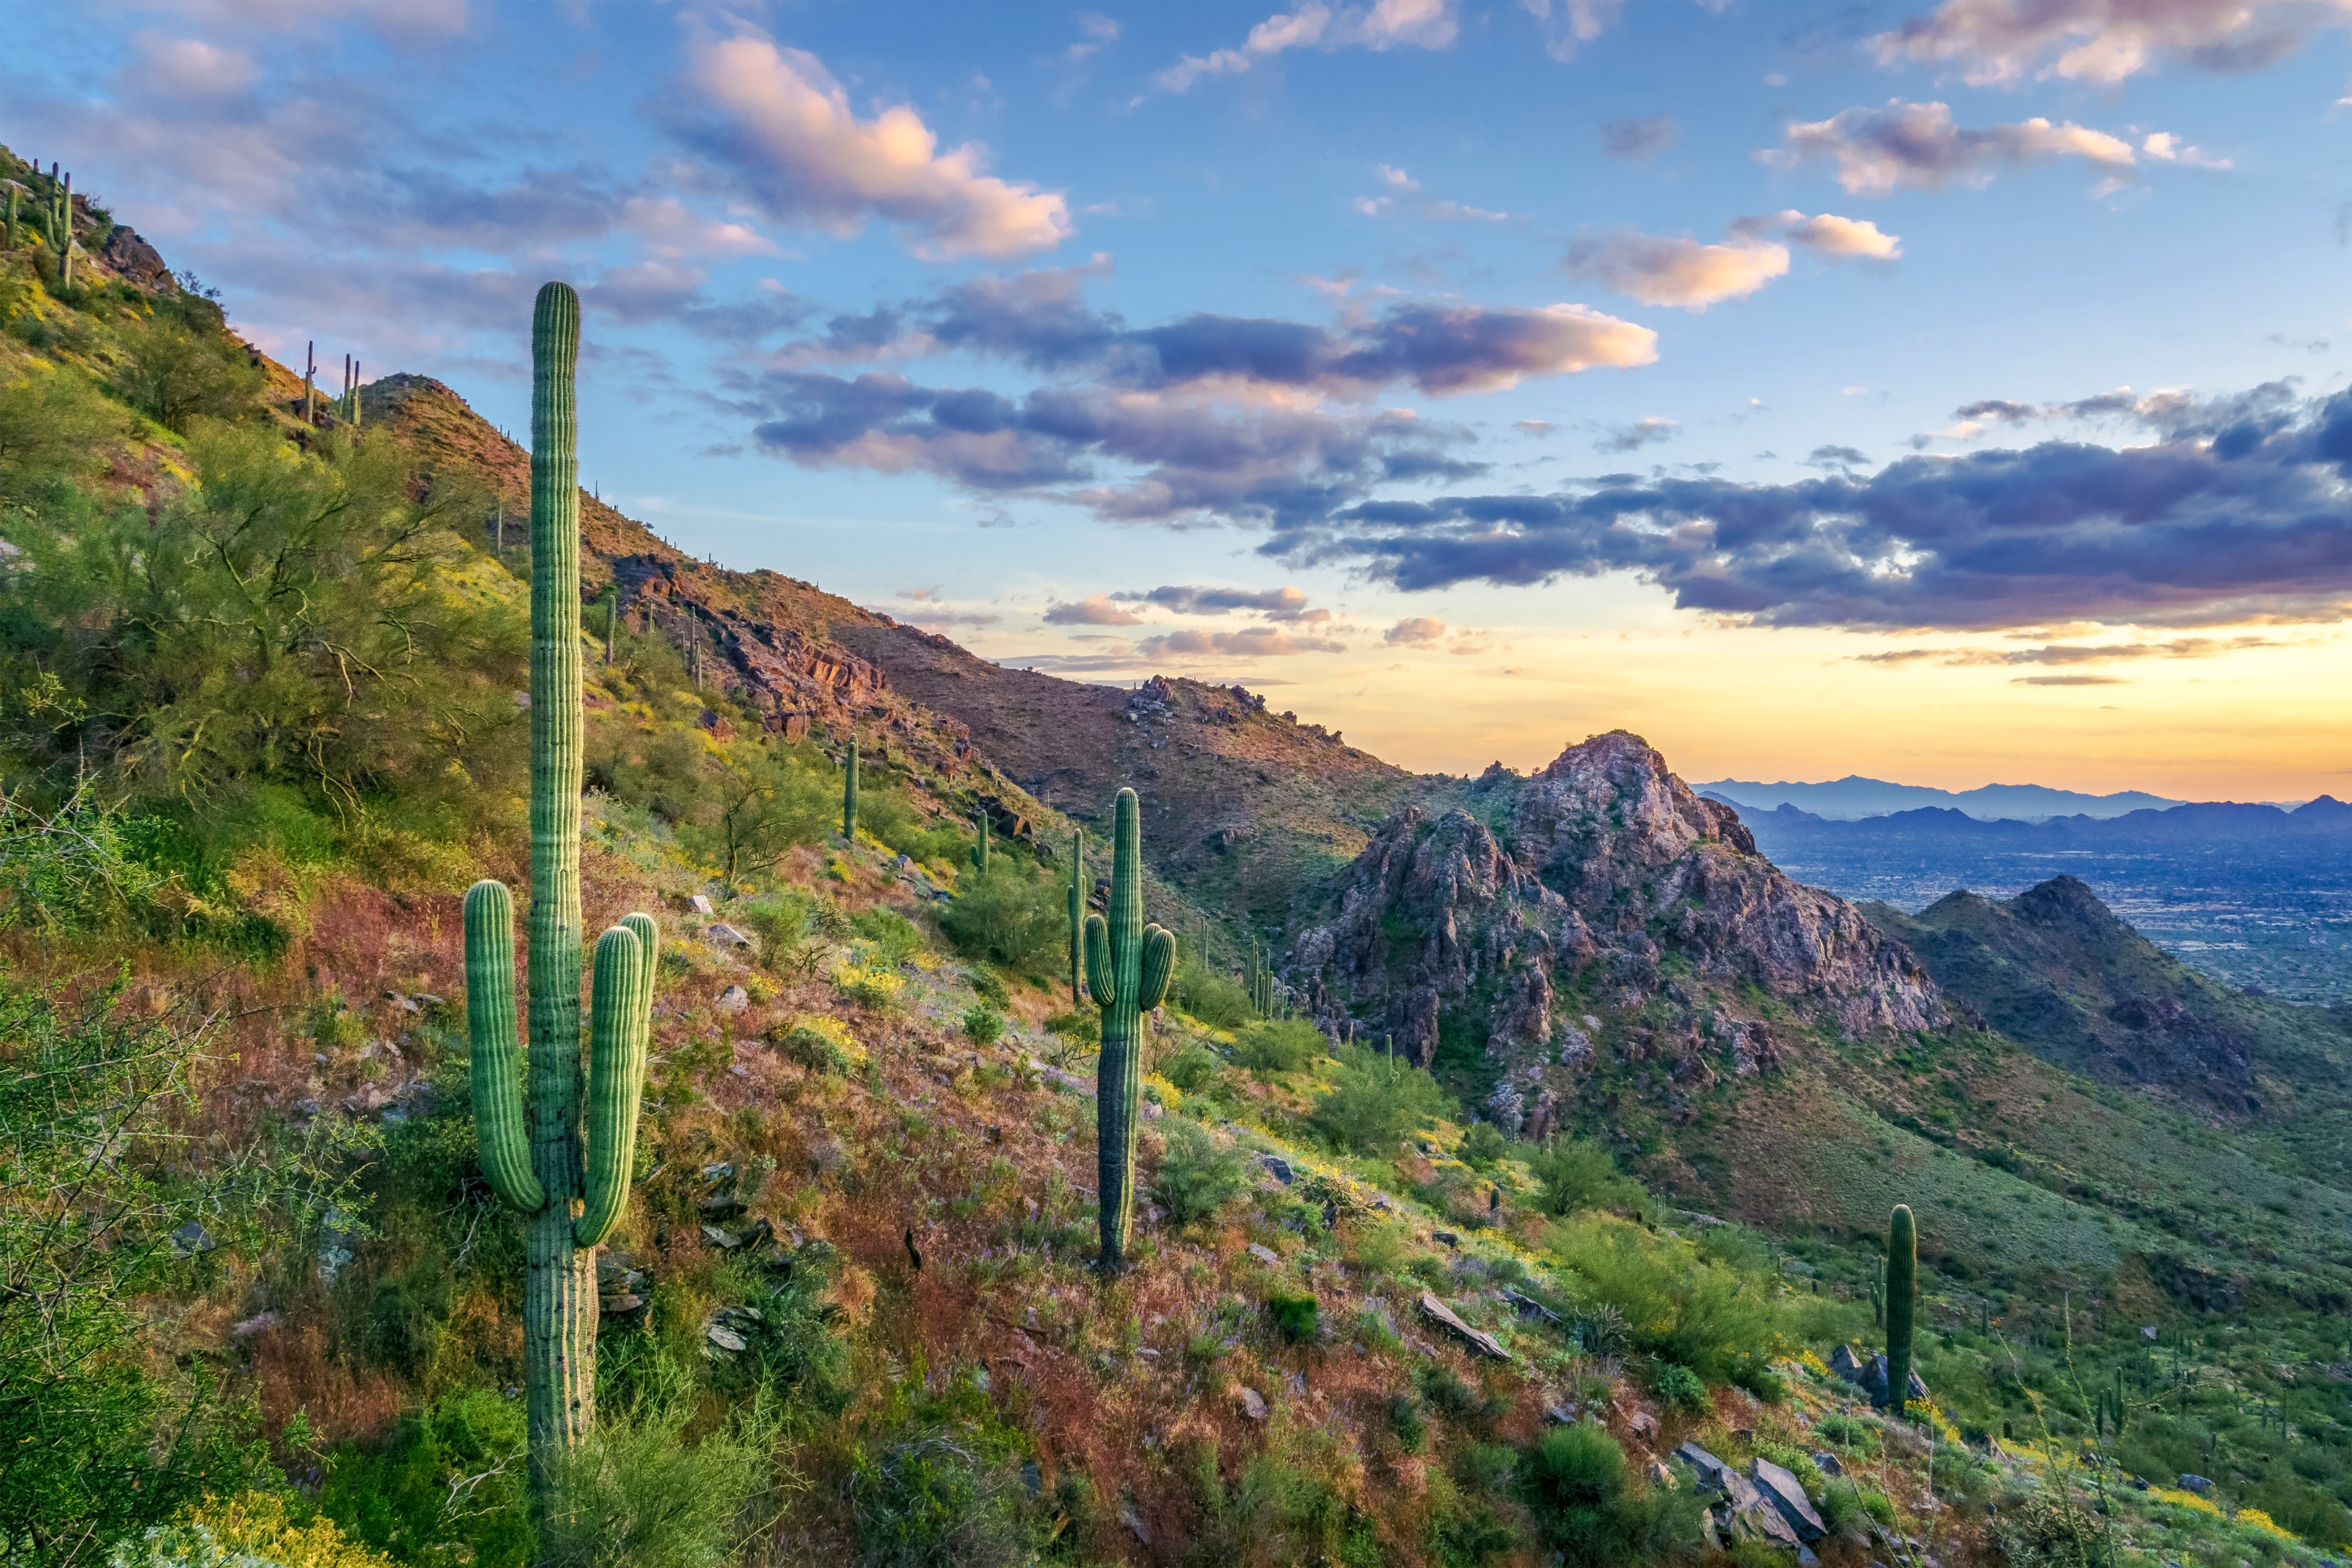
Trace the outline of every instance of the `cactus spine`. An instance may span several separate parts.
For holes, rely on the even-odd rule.
[[[1886,1274],[1886,1323],[1888,1408],[1898,1416],[1906,1405],[1913,1363],[1916,1269],[1916,1227],[1912,1211],[1905,1205],[1895,1206],[1890,1222]]]
[[[1174,967],[1175,942],[1171,933],[1143,922],[1139,800],[1132,789],[1122,789],[1116,799],[1113,864],[1108,916],[1088,915],[1085,923],[1085,978],[1102,1017],[1097,1103],[1100,1267],[1106,1273],[1121,1270],[1131,1227],[1134,1187],[1134,1157],[1141,1061],[1141,1014],[1162,1002]]]
[[[625,1207],[648,1039],[658,931],[649,915],[631,915],[597,941],[593,978],[585,1107],[581,1057],[580,807],[583,744],[573,377],[578,348],[579,300],[569,286],[550,282],[538,295],[533,330],[530,893],[528,918],[529,1118],[519,1077],[510,894],[495,880],[476,883],[464,903],[472,1091],[481,1169],[500,1198],[526,1218],[526,1275],[523,1311],[528,1422],[534,1486],[545,1487],[550,1459],[593,1427],[597,1295],[593,1250],[610,1235]]]
[[[857,741],[853,737],[849,742],[845,758],[842,832],[845,842],[854,844],[856,826],[859,783],[859,754]]]
[[[983,810],[973,814],[978,836],[971,858],[976,873],[984,877],[990,870],[990,828],[987,813]]]
[[[1085,835],[1082,828],[1073,827],[1071,875],[1067,894],[1067,908],[1069,933],[1069,967],[1072,1007],[1076,1009],[1082,1001],[1086,894],[1084,881],[1085,859]]]

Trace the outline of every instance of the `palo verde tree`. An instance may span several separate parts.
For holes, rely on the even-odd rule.
[[[510,898],[503,883],[485,879],[468,892],[464,907],[473,1101],[481,1167],[496,1193],[527,1220],[524,1322],[528,1430],[534,1485],[544,1491],[553,1464],[593,1428],[598,1302],[593,1250],[613,1231],[625,1205],[647,1047],[658,929],[650,916],[633,913],[597,940],[593,974],[584,1135],[581,1033],[580,817],[584,751],[574,396],[580,303],[571,287],[551,281],[538,294],[533,330],[530,833],[530,897],[528,913],[529,1123],[519,1071]]]
[[[1113,865],[1108,916],[1088,915],[1085,923],[1085,980],[1102,1016],[1097,1101],[1100,1266],[1106,1273],[1120,1270],[1131,1228],[1138,1104],[1141,1072],[1141,1015],[1163,1000],[1176,964],[1173,934],[1143,922],[1139,800],[1132,789],[1122,789],[1116,799]]]

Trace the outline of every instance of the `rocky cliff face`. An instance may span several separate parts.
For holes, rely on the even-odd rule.
[[[1490,1106],[1497,1120],[1538,1133],[1600,1052],[1668,1062],[1678,1080],[1767,1071],[1779,1061],[1794,1018],[1851,1037],[1884,1029],[1941,1028],[1951,1017],[1940,994],[1903,944],[1881,934],[1844,900],[1793,883],[1760,856],[1732,810],[1696,797],[1640,737],[1616,731],[1574,747],[1526,781],[1490,768],[1467,809],[1432,815],[1414,806],[1392,815],[1336,883],[1320,917],[1296,940],[1285,974],[1328,1030],[1393,1047],[1426,1065],[1446,1057],[1481,1077],[1500,1073]]]

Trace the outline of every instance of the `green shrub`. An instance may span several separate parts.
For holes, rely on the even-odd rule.
[[[1733,1369],[1730,1379],[1734,1385],[1748,1391],[1766,1405],[1779,1405],[1785,1401],[1788,1390],[1785,1378],[1764,1359],[1756,1355],[1741,1358]]]
[[[1685,1412],[1698,1412],[1707,1407],[1706,1388],[1702,1380],[1690,1368],[1671,1362],[1659,1364],[1653,1371],[1651,1384],[1653,1391],[1664,1405]]]
[[[879,959],[893,967],[904,965],[922,949],[921,934],[913,922],[891,909],[877,907],[853,915],[850,924],[858,936],[873,943]]]
[[[1755,1356],[1780,1354],[1787,1343],[1779,1311],[1759,1282],[1660,1242],[1635,1225],[1602,1215],[1587,1215],[1552,1227],[1550,1250],[1586,1281],[1586,1311],[1608,1306],[1619,1315],[1630,1347],[1683,1365],[1706,1381],[1727,1382],[1739,1365]]]
[[[940,915],[942,928],[959,953],[1046,980],[1067,972],[1068,925],[1063,888],[1011,861],[992,865],[987,875],[969,875],[961,881],[956,896]]]
[[[1656,1487],[1639,1491],[1618,1443],[1599,1425],[1581,1423],[1553,1428],[1531,1449],[1520,1472],[1521,1491],[1543,1539],[1558,1550],[1570,1568],[1604,1568],[1671,1560],[1691,1552],[1700,1538],[1699,1505],[1688,1489]]]
[[[1006,1021],[1003,1016],[983,1002],[976,1001],[962,1011],[961,1025],[966,1036],[976,1045],[983,1047],[994,1044],[1003,1034]]]
[[[839,1020],[824,1015],[803,1015],[785,1026],[772,1026],[768,1038],[790,1059],[810,1071],[834,1075],[851,1075],[864,1071],[869,1060],[868,1052]]]
[[[1242,1029],[1231,1057],[1234,1064],[1262,1075],[1298,1071],[1309,1066],[1329,1050],[1329,1042],[1317,1027],[1303,1020],[1261,1020]]]
[[[270,1492],[249,1491],[226,1500],[208,1500],[166,1526],[151,1528],[139,1539],[118,1543],[106,1560],[108,1568],[394,1568],[394,1560],[346,1538],[332,1521],[320,1519],[298,1523],[285,1498]],[[410,1558],[403,1562],[424,1563],[425,1558]]]
[[[1213,1135],[1192,1122],[1168,1117],[1167,1146],[1152,1181],[1150,1197],[1165,1213],[1171,1225],[1180,1227],[1210,1219],[1224,1203],[1246,1188],[1249,1180],[1241,1155],[1220,1145]]]
[[[1866,1423],[1850,1416],[1832,1412],[1821,1416],[1814,1427],[1815,1433],[1831,1445],[1846,1452],[1864,1455],[1875,1455],[1880,1446],[1878,1433]]]
[[[963,978],[979,998],[1001,1009],[1010,1006],[1010,994],[1002,977],[992,969],[983,967],[972,967],[963,971]],[[1095,1033],[1098,1036],[1099,1025],[1097,1019],[1092,1022]],[[1061,1032],[1054,1030],[1054,1021],[1049,1019],[1046,1026],[1049,1031]],[[1068,1018],[1092,1015],[1065,1014],[1056,1017]]]
[[[524,1487],[525,1413],[520,1403],[483,1389],[435,1401],[403,1419],[382,1453],[371,1454],[348,1447],[331,1458],[318,1500],[320,1509],[352,1536],[404,1562],[436,1568],[529,1568],[534,1549]]]
[[[1407,1453],[1419,1453],[1426,1444],[1427,1428],[1421,1414],[1421,1403],[1418,1397],[1410,1393],[1401,1393],[1391,1397],[1389,1404],[1389,1418],[1391,1429]]]
[[[1160,1074],[1178,1089],[1186,1093],[1193,1092],[1211,1082],[1217,1074],[1220,1064],[1215,1055],[1197,1043],[1190,1043],[1171,1056],[1160,1067]]]
[[[1508,1148],[1508,1143],[1493,1124],[1482,1122],[1471,1125],[1461,1141],[1457,1155],[1464,1162],[1480,1170],[1489,1169],[1502,1159]]]
[[[1171,994],[1179,1009],[1199,1022],[1213,1029],[1232,1030],[1255,1017],[1245,988],[1225,974],[1201,969],[1195,958],[1182,961]]]
[[[1003,1459],[992,1459],[981,1446],[942,1429],[912,1436],[855,1454],[849,1486],[866,1568],[1016,1568],[1033,1559],[1033,1546],[1023,1516],[1021,1483],[1017,1470]]]
[[[1822,1495],[1825,1479],[1816,1463],[1807,1452],[1786,1444],[1764,1443],[1758,1446],[1757,1452],[1759,1457],[1790,1472],[1812,1499]]]
[[[1455,1479],[1465,1488],[1475,1492],[1500,1493],[1510,1484],[1521,1458],[1519,1450],[1504,1444],[1473,1443],[1465,1446],[1456,1456],[1452,1469]]]
[[[1317,1338],[1319,1332],[1317,1299],[1311,1295],[1277,1295],[1269,1298],[1267,1305],[1276,1333],[1286,1343],[1294,1344],[1311,1342]]]
[[[1098,1012],[1073,1010],[1053,1014],[1045,1019],[1042,1026],[1044,1030],[1075,1047],[1092,1048],[1099,1043],[1100,1023]]]
[[[1426,1071],[1405,1063],[1402,1059],[1359,1046],[1339,1048],[1332,1092],[1320,1101],[1309,1116],[1312,1124],[1336,1145],[1355,1152],[1391,1154],[1406,1136],[1417,1132],[1452,1105],[1451,1099]]]
[[[590,1437],[551,1459],[549,1495],[541,1514],[536,1568],[719,1568],[733,1563],[747,1531],[747,1513],[768,1488],[775,1437],[759,1410],[690,1445],[681,1440],[695,1403],[675,1385],[659,1397],[602,1411]]]
[[[1539,1204],[1544,1212],[1560,1217],[1591,1208],[1637,1207],[1644,1195],[1637,1184],[1620,1175],[1611,1154],[1598,1144],[1561,1136],[1546,1141],[1529,1157],[1528,1163],[1540,1187]]]

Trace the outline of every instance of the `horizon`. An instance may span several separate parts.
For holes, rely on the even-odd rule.
[[[124,4],[120,28],[10,59],[0,141],[65,168],[171,260],[220,287],[236,329],[299,364],[303,343],[448,382],[504,429],[524,426],[527,297],[544,276],[574,277],[585,299],[582,480],[693,554],[789,572],[1013,665],[1126,682],[1162,671],[1250,686],[1418,772],[1541,768],[1570,737],[1626,727],[1688,778],[1865,776],[1958,791],[2005,776],[2083,793],[2278,800],[2333,793],[2347,766],[2331,709],[2352,570],[2337,466],[2344,218],[2308,171],[2347,150],[2343,18],[2263,4],[2159,28],[2062,5],[2032,25],[1955,3],[1622,8],[1394,0],[1367,6],[921,7],[757,12],[482,8],[453,1],[293,21],[237,9]]]

